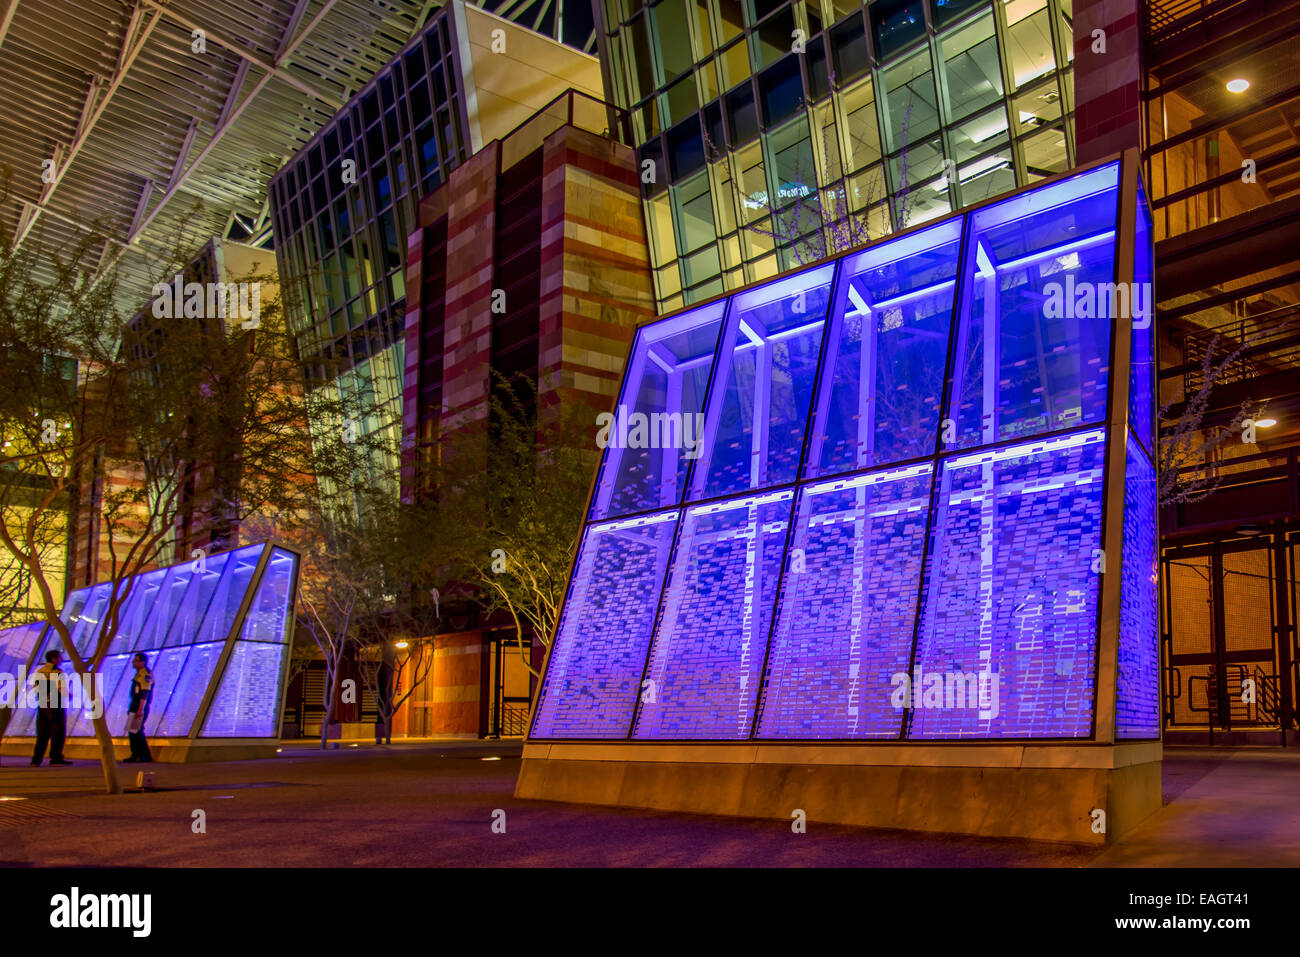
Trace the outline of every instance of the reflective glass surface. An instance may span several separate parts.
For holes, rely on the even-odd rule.
[[[112,734],[125,735],[134,653],[145,652],[155,681],[145,731],[156,736],[186,736],[192,731],[226,646],[232,650],[216,685],[203,732],[207,736],[264,737],[277,735],[281,686],[295,598],[297,556],[283,548],[260,544],[145,573],[119,587],[127,593],[119,612],[119,627],[95,672]],[[62,614],[71,629],[74,646],[90,660],[108,607],[109,586],[103,584],[71,593]],[[0,673],[14,673],[34,655],[39,664],[47,648],[60,646],[52,628],[35,642],[42,625],[20,627],[0,632]],[[6,736],[31,735],[35,711],[22,707],[14,712]],[[93,735],[91,716],[86,709],[68,710],[68,735]],[[232,634],[242,609],[245,615],[239,635]],[[262,573],[257,573],[264,554],[267,560]],[[63,671],[71,676],[72,668],[65,661]]]
[[[639,331],[620,402],[648,417],[685,408],[665,374],[687,354],[713,370],[690,385],[691,407],[704,411],[698,459],[609,448],[545,675],[531,737],[542,739],[696,740],[1085,739],[1094,736],[1103,515],[1124,523],[1123,595],[1119,647],[1119,735],[1150,736],[1158,692],[1152,468],[1140,442],[1128,441],[1123,501],[1105,500],[1110,387],[1133,380],[1127,366],[1111,378],[1112,340],[1130,331],[1116,291],[1119,164],[1114,162],[1077,173],[647,325]],[[1138,275],[1150,260],[1150,231],[1138,230]],[[655,353],[699,330],[700,345]],[[707,344],[720,324],[715,360]],[[612,521],[615,507],[638,514]],[[1135,408],[1149,401],[1135,389]]]

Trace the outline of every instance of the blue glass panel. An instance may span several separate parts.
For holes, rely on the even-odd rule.
[[[279,548],[275,548],[262,577],[246,617],[241,638],[250,641],[282,643],[288,641],[293,597],[291,593],[294,577],[296,558],[294,554]]]
[[[99,670],[110,729],[116,736],[124,734],[133,668],[130,659],[136,651],[147,651],[154,678],[154,694],[145,732],[160,736],[186,735],[190,731],[239,608],[244,601],[265,545],[255,545],[211,556],[201,565],[192,561],[140,575],[122,608],[120,629]],[[278,714],[280,670],[275,670],[275,691],[268,697],[261,676],[272,658],[282,664],[289,633],[295,554],[274,547],[259,591],[252,597],[242,636],[253,640],[253,648],[239,653],[237,677],[223,676],[222,687],[231,708],[230,729],[213,733],[261,737],[260,728],[273,726]],[[93,642],[108,597],[107,584],[73,593],[63,613],[83,650]],[[7,735],[31,735],[34,713],[26,710],[15,713]],[[87,714],[69,712],[68,735],[92,735],[94,729]],[[240,676],[251,679],[258,687],[240,687]],[[37,656],[53,646],[46,635]],[[260,715],[256,709],[269,700],[269,711]],[[0,634],[0,657],[6,646]]]
[[[172,573],[172,569],[159,569],[136,577],[131,584],[130,591],[121,611],[118,630],[108,650],[109,655],[132,651],[137,647],[154,647],[140,643],[149,635],[148,625],[162,603],[158,600],[160,592],[166,587],[165,583]]]
[[[248,589],[260,557],[264,549],[264,545],[255,545],[233,552],[200,624],[196,632],[189,629],[174,628],[168,640],[169,644],[193,641],[203,642],[224,640],[229,634]]]
[[[895,689],[901,704],[911,706],[911,736],[918,738],[1086,737],[1091,734],[1097,621],[1098,567],[1103,489],[1104,429],[950,458],[942,464],[918,638],[915,672]],[[972,681],[981,689],[976,701],[969,700]]]
[[[220,685],[203,726],[202,737],[270,737],[278,735],[276,724],[280,701],[284,659],[288,649],[283,644],[241,641],[236,642],[221,679]]]
[[[45,626],[43,621],[9,627],[0,632],[0,674],[16,676],[21,668],[27,667]]]
[[[16,684],[12,691],[16,696],[22,693],[28,681],[27,674],[22,672],[32,660],[33,653],[39,648],[43,652],[48,639],[41,633],[46,625],[42,622],[9,627],[0,633],[0,675],[10,675]],[[9,737],[21,736],[29,733],[34,714],[30,709],[16,708],[11,714],[4,736]]]
[[[154,678],[153,694],[145,724],[146,735],[157,735],[165,717],[171,714],[171,699],[186,660],[190,652],[190,646],[164,648],[151,655],[149,664]],[[178,726],[184,724],[185,717],[168,724]],[[181,734],[188,733],[188,725],[184,725]],[[189,713],[188,719],[191,723],[195,716]]]
[[[114,735],[125,736],[131,685],[134,678],[135,668],[131,660],[134,655],[134,651],[119,656],[115,665],[116,681],[111,683],[109,672],[105,672],[104,686],[108,701],[106,711],[110,729]],[[152,667],[156,654],[150,653],[147,657]],[[94,731],[87,725],[83,733],[90,734]]]
[[[891,676],[909,669],[933,466],[927,463],[844,479],[826,481],[802,488],[768,662],[757,736],[763,738],[863,738],[898,737],[903,714],[891,705]]]
[[[790,276],[734,297],[706,413],[703,452],[695,468],[690,500],[698,500],[788,483],[796,479],[835,268],[833,263]]]
[[[591,514],[592,520],[669,507],[680,502],[689,463],[697,453],[707,384],[726,304],[722,301],[642,327],[637,334],[620,399],[612,422],[597,436],[605,450]]]
[[[177,643],[171,636],[171,626],[187,592],[194,582],[193,563],[187,562],[167,568],[165,579],[155,598],[153,608],[135,645],[143,649],[158,649],[170,642]]]
[[[847,472],[935,453],[952,312],[960,256],[961,218],[956,218],[899,240],[878,245],[845,260],[833,316],[805,476],[812,477]]]
[[[102,624],[111,591],[110,583],[103,583],[93,587],[80,610],[69,615],[65,608],[63,620],[71,625],[72,646],[84,657],[90,656],[101,632]]]
[[[1126,453],[1123,555],[1117,666],[1116,728],[1118,739],[1159,737],[1159,636],[1156,516],[1156,481],[1153,467],[1134,442],[1130,441]]]
[[[92,589],[83,587],[69,594],[60,615],[61,620],[67,623],[76,621],[85,605]]]
[[[1155,410],[1153,397],[1155,376],[1154,361],[1154,259],[1151,216],[1143,189],[1139,183],[1137,194],[1137,211],[1135,245],[1134,284],[1131,303],[1133,320],[1131,350],[1129,411],[1130,425],[1150,456],[1154,458],[1153,435]]]
[[[102,694],[106,703],[110,731],[114,734],[123,734],[122,720],[114,720],[125,713],[125,705],[121,706],[117,715],[113,710],[114,696],[123,672],[129,663],[130,654],[120,654],[106,657],[100,664],[95,681],[97,687],[96,694]],[[91,717],[88,711],[84,709],[74,710],[69,707],[66,720],[67,733],[69,736],[90,735],[94,733]],[[68,672],[71,679],[71,670],[65,663],[64,670]]]
[[[596,738],[623,737],[628,733],[652,632],[678,515],[676,510],[638,518],[590,526],[584,535],[540,694],[532,734],[539,738]]]
[[[221,630],[223,623],[227,633],[232,622],[227,618],[214,618],[212,628],[205,633],[203,625],[215,594],[220,594],[224,600],[221,605],[223,615],[233,592],[241,594],[252,574],[238,575],[251,562],[255,562],[263,546],[251,546],[240,550],[211,556],[201,563],[193,561],[177,567],[179,575],[189,581],[174,607],[174,614],[162,617],[165,627],[163,644],[167,646],[190,644],[198,640],[217,640],[225,635]]]
[[[34,710],[24,708],[14,710],[5,733],[5,737],[19,737],[33,734],[35,714]],[[34,656],[31,660],[33,670],[42,664],[45,652],[52,648],[62,649],[62,644],[54,628],[47,628],[37,641]],[[84,593],[80,603],[84,603]]]
[[[949,448],[965,448],[1102,421],[1105,413],[1110,346],[1119,163],[1114,163],[1071,177],[970,214],[949,416],[956,426]]]
[[[662,617],[656,629],[634,733],[637,738],[735,739],[749,737],[758,687],[767,644],[793,498],[790,490],[697,506],[686,511],[664,594]]]
[[[224,641],[195,645],[188,649],[188,654],[178,679],[172,689],[162,713],[155,733],[161,736],[187,736],[196,717],[198,708],[208,687],[218,660],[225,643]]]

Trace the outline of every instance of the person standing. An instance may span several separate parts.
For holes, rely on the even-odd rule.
[[[131,755],[125,760],[129,763],[152,763],[152,757],[144,731],[144,722],[147,717],[153,686],[153,680],[145,654],[137,652],[132,659],[135,670],[131,686],[128,710],[127,728]]]
[[[63,749],[66,736],[66,711],[67,689],[66,676],[60,668],[62,653],[58,650],[52,649],[45,654],[45,662],[37,671],[33,678],[38,702],[36,720],[36,743],[31,765],[40,767],[48,745],[51,766],[67,765],[71,763],[63,758]]]

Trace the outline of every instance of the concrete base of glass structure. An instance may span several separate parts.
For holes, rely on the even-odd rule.
[[[273,757],[278,751],[279,741],[259,739],[194,740],[179,738],[149,739],[149,747],[155,763],[166,764],[244,760]],[[100,760],[99,745],[93,737],[67,738],[64,748],[64,757],[70,760]],[[0,747],[0,756],[30,759],[36,740],[31,737],[5,738]],[[130,755],[129,740],[124,737],[114,737],[115,752],[120,762]]]
[[[801,809],[809,822],[1096,844],[1114,842],[1161,806],[1161,743],[1156,741],[1110,745],[944,744],[819,745],[815,744],[527,744],[514,796],[521,798],[793,821]]]

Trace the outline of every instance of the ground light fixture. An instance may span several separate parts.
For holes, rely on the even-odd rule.
[[[1226,87],[1229,92],[1236,94],[1244,93],[1250,86],[1249,81],[1243,78],[1235,78],[1227,82]]]

